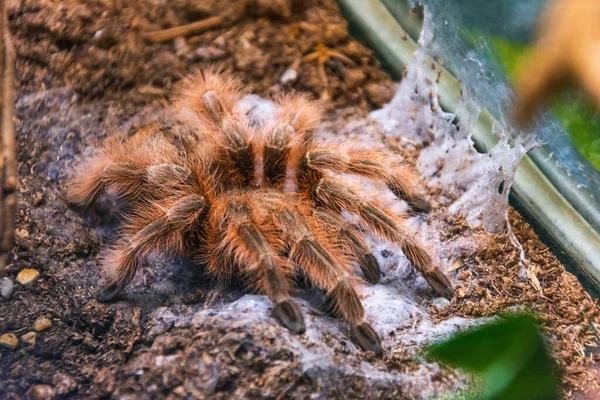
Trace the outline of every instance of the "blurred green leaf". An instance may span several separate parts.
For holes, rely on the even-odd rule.
[[[557,399],[559,393],[555,378],[555,370],[553,360],[549,355],[542,335],[533,317],[528,315],[520,315],[508,317],[497,322],[476,328],[470,331],[458,334],[446,341],[435,345],[428,349],[428,356],[453,367],[476,373],[480,376],[484,393],[476,397],[484,400],[517,399],[538,400]]]
[[[496,51],[500,61],[508,77],[512,79],[515,75],[520,57],[528,50],[528,46],[513,43],[505,39],[498,37],[490,37],[489,40]]]

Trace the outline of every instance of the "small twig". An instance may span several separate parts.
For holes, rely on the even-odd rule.
[[[204,31],[218,27],[225,21],[225,18],[221,16],[214,16],[188,24],[164,30],[154,31],[145,33],[141,36],[146,40],[152,42],[162,42],[174,39],[181,36],[187,36],[194,33],[198,33]]]
[[[521,244],[514,233],[512,227],[510,223],[507,218],[507,226],[509,238],[511,242],[519,252],[519,264],[521,268],[519,272],[519,275],[526,278],[535,290],[543,297],[543,290],[535,272],[528,268],[524,250]]]
[[[405,142],[418,148],[421,146],[420,144],[416,142],[401,136],[397,138],[397,139],[402,142]]]
[[[135,345],[140,341],[142,336],[141,317],[141,308],[136,306],[133,310],[132,320],[132,324],[135,329],[135,333],[131,338],[129,342],[128,346],[125,352],[128,356],[132,352]]]
[[[14,112],[14,97],[13,93],[14,71],[14,50],[10,36],[6,5],[6,0],[0,0],[0,124],[0,277],[4,276],[9,254],[14,245],[14,237],[16,210],[17,174],[16,151],[13,116]]]

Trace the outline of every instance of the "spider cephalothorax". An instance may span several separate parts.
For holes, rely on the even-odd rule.
[[[451,283],[433,264],[430,256],[403,225],[401,217],[392,215],[372,202],[365,200],[352,188],[329,176],[329,172],[361,175],[386,186],[415,209],[426,212],[430,205],[416,192],[413,176],[405,169],[392,164],[384,152],[319,145],[311,139],[321,116],[317,107],[302,96],[283,97],[278,101],[279,111],[275,122],[255,125],[236,110],[235,104],[243,95],[238,82],[230,76],[209,71],[187,80],[182,86],[174,108],[179,110],[174,121],[148,126],[126,140],[110,139],[96,157],[82,165],[68,193],[70,202],[81,208],[89,207],[106,189],[113,192],[128,202],[120,232],[120,239],[104,261],[115,267],[116,275],[100,293],[101,300],[113,299],[130,282],[150,252],[159,251],[206,265],[210,273],[220,278],[240,277],[269,297],[274,304],[273,315],[282,325],[297,333],[305,331],[304,316],[289,294],[295,276],[301,274],[312,284],[324,290],[340,316],[350,324],[355,341],[365,349],[381,352],[380,338],[364,319],[364,311],[355,289],[354,265],[359,265],[367,282],[376,283],[380,276],[379,266],[359,230],[341,217],[344,211],[357,215],[365,226],[378,236],[399,246],[412,264],[440,295],[452,297]]]

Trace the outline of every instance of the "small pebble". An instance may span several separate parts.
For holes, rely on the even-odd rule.
[[[298,78],[298,74],[297,70],[292,67],[289,67],[283,74],[280,79],[280,83],[283,85],[291,84],[295,82]]]
[[[34,269],[23,269],[17,276],[16,281],[21,284],[25,286],[29,285],[36,281],[39,276],[39,271],[38,271]]]
[[[13,350],[18,346],[18,339],[16,335],[12,333],[7,333],[0,336],[0,346]]]
[[[22,343],[23,342],[28,345],[33,346],[35,345],[36,341],[37,334],[34,332],[29,332],[21,336]]]
[[[6,299],[10,299],[14,291],[14,284],[9,278],[5,277],[0,282],[0,296],[1,296]]]
[[[15,230],[15,236],[19,239],[24,239],[28,238],[30,234],[29,233],[26,229],[25,229],[20,228]]]
[[[202,47],[198,48],[194,51],[193,58],[205,61],[210,61],[218,59],[224,57],[227,53],[223,50],[213,46],[209,46],[207,47]]]
[[[72,392],[77,388],[77,384],[75,380],[70,376],[66,374],[58,372],[58,373],[54,375],[52,382],[56,395],[65,395]]]
[[[30,397],[35,400],[41,400],[52,399],[54,396],[54,391],[51,385],[38,384],[31,387],[29,391]]]
[[[448,299],[440,297],[441,298],[436,298],[432,301],[433,305],[437,310],[441,310],[446,308],[449,306],[450,302]]]
[[[33,324],[33,329],[38,332],[45,330],[51,327],[53,325],[52,324],[51,320],[47,318],[42,316],[42,317],[37,318]]]

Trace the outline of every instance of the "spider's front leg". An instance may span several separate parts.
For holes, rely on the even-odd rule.
[[[351,325],[353,338],[362,349],[372,351],[379,355],[383,353],[379,336],[364,319],[364,309],[354,287],[353,279],[349,270],[349,263],[341,253],[337,254],[322,243],[327,243],[324,235],[320,235],[312,229],[318,226],[313,220],[311,224],[299,213],[288,208],[284,208],[274,214],[274,218],[283,235],[285,252],[292,263],[316,286],[327,291],[327,296],[334,304],[336,311]]]
[[[304,333],[306,328],[300,308],[289,298],[289,271],[284,267],[283,262],[274,251],[269,242],[276,241],[276,237],[265,238],[265,232],[253,221],[251,208],[246,202],[235,195],[231,196],[226,195],[215,203],[211,213],[210,232],[208,239],[208,260],[209,268],[215,276],[228,277],[232,272],[232,264],[239,266],[245,280],[251,283],[271,299],[274,305],[273,316],[284,326],[294,333]]]
[[[98,298],[102,301],[109,301],[115,298],[133,278],[142,265],[144,259],[147,254],[158,249],[173,255],[183,255],[189,252],[188,243],[188,235],[200,227],[200,220],[208,205],[203,196],[195,194],[181,198],[165,212],[158,207],[143,210],[129,217],[128,224],[122,229],[126,236],[104,261],[116,268],[116,273],[113,279],[100,291]]]
[[[405,168],[397,167],[390,167],[391,161],[384,152],[373,150],[351,150],[346,154],[338,149],[316,148],[307,152],[306,157],[307,166],[319,170],[327,170],[339,173],[345,173],[359,175],[385,184],[397,197],[406,201],[412,209],[422,212],[429,212],[431,207],[425,198],[419,193],[414,184],[416,177]]]
[[[288,162],[297,156],[298,150],[303,150],[312,142],[315,129],[319,126],[321,113],[319,108],[304,96],[296,94],[284,96],[278,100],[279,114],[276,121],[269,131],[264,133],[265,138],[262,149],[263,159],[263,179],[266,186],[282,189],[288,172]]]
[[[317,180],[311,181],[305,194],[318,204],[338,213],[343,210],[357,214],[378,236],[400,246],[402,250],[413,266],[418,270],[433,289],[440,295],[449,299],[453,297],[453,288],[447,277],[438,269],[434,265],[431,257],[403,226],[399,224],[389,215],[372,203],[364,200],[349,188],[328,178],[321,177]]]

